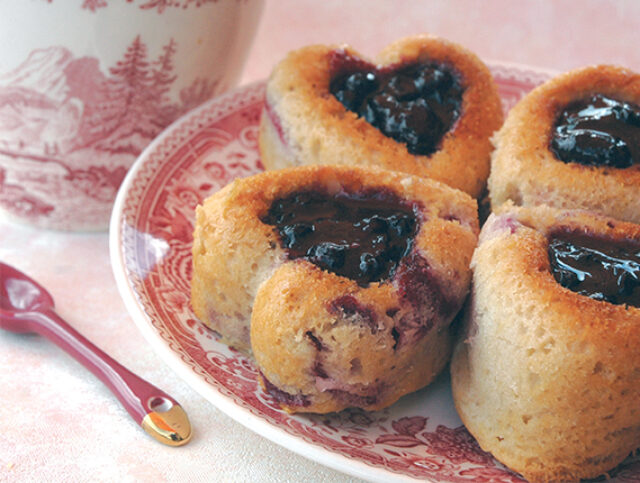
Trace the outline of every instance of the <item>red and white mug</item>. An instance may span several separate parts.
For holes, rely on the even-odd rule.
[[[236,84],[250,48],[265,0],[30,0],[0,3],[0,212],[12,219],[40,227],[67,230],[103,230],[107,228],[113,201],[124,176],[141,151],[167,126],[184,113]]]

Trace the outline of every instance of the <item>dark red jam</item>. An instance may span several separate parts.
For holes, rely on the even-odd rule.
[[[353,320],[370,329],[371,333],[375,333],[378,328],[376,313],[372,308],[362,304],[352,295],[343,295],[333,300],[332,300],[328,308],[330,314],[341,316],[340,317]]]
[[[410,64],[381,69],[340,52],[336,52],[332,64],[332,78],[329,91],[349,110],[357,114],[389,137],[406,145],[409,152],[418,155],[429,155],[437,150],[443,137],[452,127],[460,115],[463,90],[457,74],[446,65],[433,63],[427,64]]]
[[[272,383],[260,371],[260,376],[264,384],[265,391],[275,399],[279,403],[286,406],[294,408],[295,407],[306,407],[310,405],[310,402],[307,396],[303,394],[291,394],[284,391],[279,388]]]
[[[604,166],[618,168],[626,168],[640,163],[640,106],[612,99],[598,93],[590,98],[571,103],[558,117],[553,130],[550,148],[557,158],[564,162],[575,162],[585,165]]]
[[[602,300],[615,304],[624,304],[640,308],[640,242],[618,242],[613,240],[571,232],[560,232],[550,237],[548,252],[552,273],[559,284],[575,292],[598,300]]]
[[[290,259],[304,258],[323,269],[354,280],[362,286],[387,279],[393,274],[400,259],[410,251],[414,237],[418,229],[417,206],[412,206],[392,193],[383,190],[351,194],[342,193],[335,195],[328,195],[318,191],[299,192],[274,201],[262,221],[267,224],[275,226],[282,246]]]

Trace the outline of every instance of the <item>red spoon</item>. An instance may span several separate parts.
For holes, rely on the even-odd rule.
[[[191,427],[185,411],[172,397],[129,371],[90,342],[63,320],[54,310],[54,300],[46,290],[31,278],[11,266],[0,262],[0,328],[17,333],[35,332],[45,337],[56,344],[80,362],[103,382],[119,400],[134,420],[148,433],[160,442],[173,446],[178,446],[187,443],[191,436]]]

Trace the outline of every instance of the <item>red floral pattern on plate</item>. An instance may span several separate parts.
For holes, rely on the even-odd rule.
[[[191,245],[195,205],[236,177],[254,174],[262,169],[257,148],[257,134],[264,93],[264,84],[255,84],[235,91],[207,103],[175,124],[151,145],[131,171],[120,192],[112,221],[112,259],[120,290],[136,322],[152,344],[180,374],[228,414],[257,432],[306,456],[343,471],[376,481],[405,481],[409,479],[455,482],[518,482],[522,478],[507,469],[482,450],[457,417],[451,398],[448,374],[443,374],[429,387],[405,397],[386,410],[370,413],[354,409],[328,415],[290,415],[278,409],[277,403],[259,388],[256,381],[257,372],[250,359],[219,342],[216,336],[197,320],[189,305],[189,282],[191,274]],[[548,73],[514,66],[496,65],[491,67],[497,80],[506,112],[525,93],[548,77]],[[611,473],[622,481],[640,477],[639,461],[630,459]]]

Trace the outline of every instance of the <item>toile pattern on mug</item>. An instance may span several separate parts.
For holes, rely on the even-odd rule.
[[[41,227],[66,230],[102,230],[107,228],[114,198],[129,168],[148,144],[166,127],[182,115],[237,83],[256,29],[264,0],[68,0],[31,0],[8,5],[0,4],[0,178],[0,211],[11,219]]]

